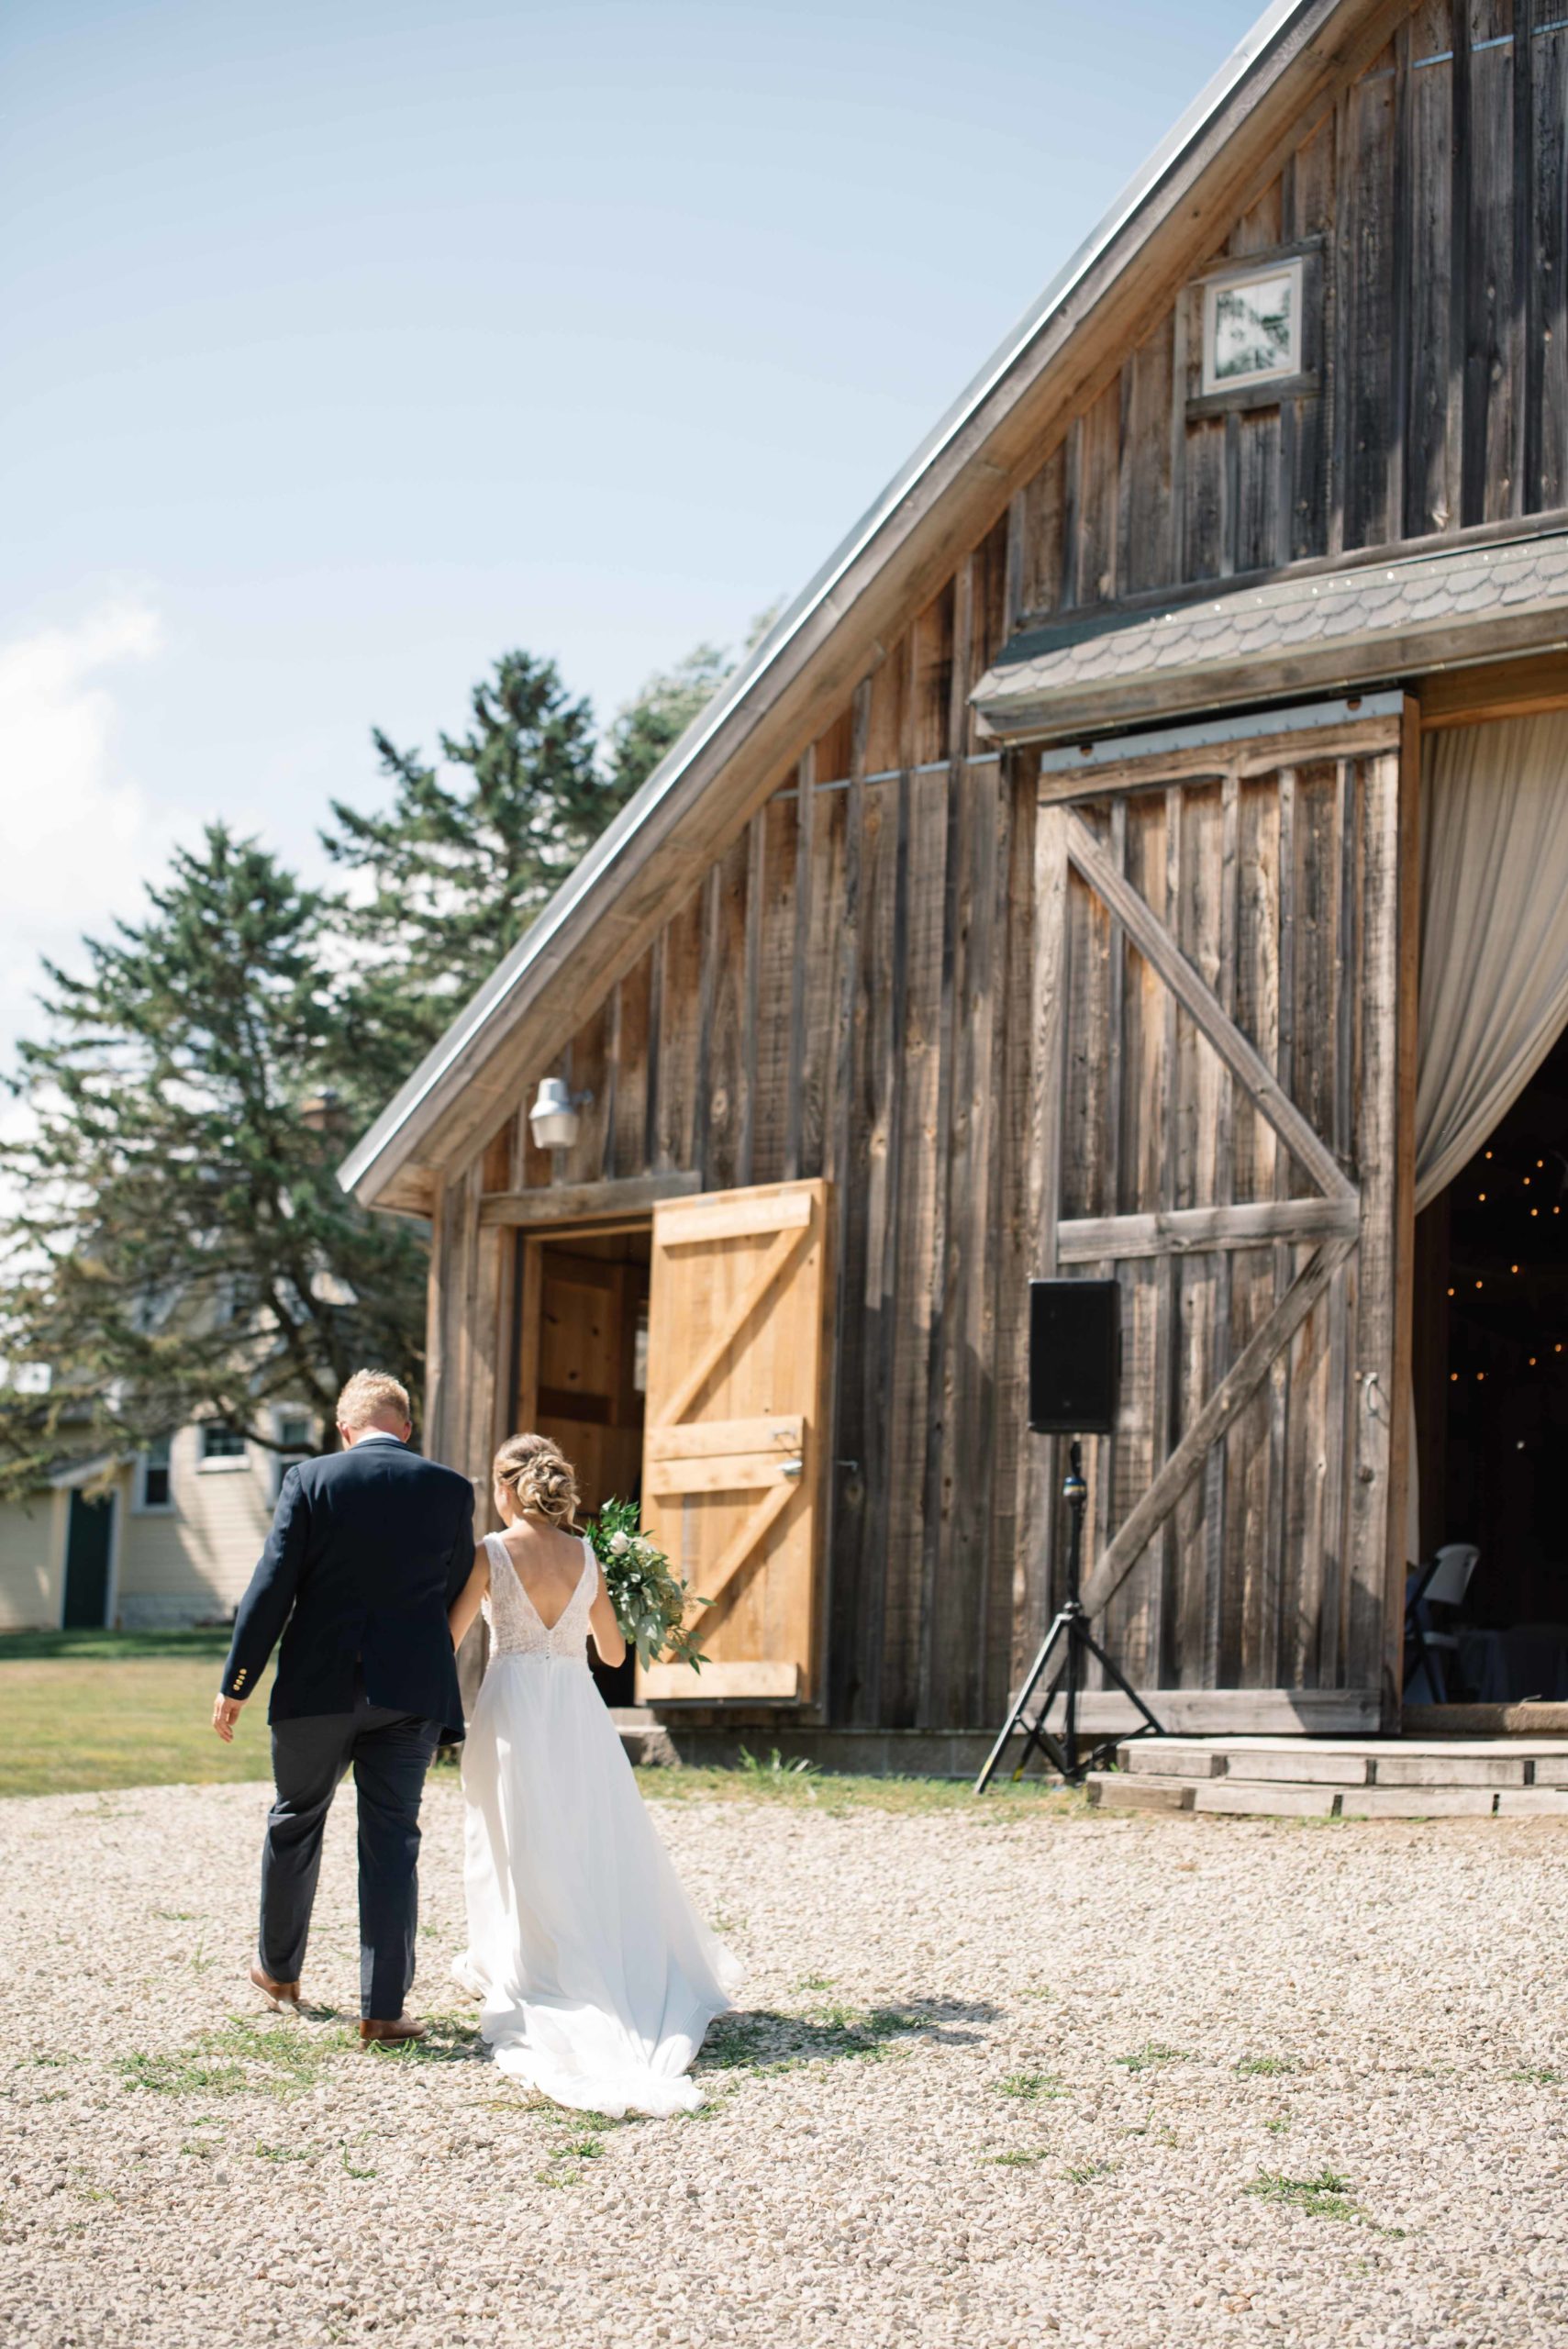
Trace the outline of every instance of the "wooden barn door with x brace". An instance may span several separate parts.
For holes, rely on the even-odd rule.
[[[643,1470],[643,1521],[696,1593],[713,1603],[693,1613],[701,1650],[712,1659],[697,1676],[685,1665],[657,1665],[638,1675],[642,1699],[814,1701],[817,1671],[821,1526],[827,1437],[828,1184],[818,1180],[761,1186],[662,1204],[654,1209]]]
[[[1403,1469],[1396,1252],[1402,1212],[1400,1074],[1410,1059],[1412,885],[1414,760],[1401,755],[1404,706],[1391,696],[1284,719],[1274,736],[1168,737],[1159,751],[1105,745],[1092,773],[1073,772],[1073,752],[1042,759],[1036,848],[1035,1082],[1036,1270],[1115,1276],[1122,1288],[1123,1376],[1117,1432],[1087,1445],[1092,1566],[1084,1594],[1113,1655],[1147,1687],[1360,1690],[1373,1711],[1398,1664],[1389,1622],[1404,1545],[1391,1565],[1391,1523]],[[1030,1511],[1037,1528],[1053,1522],[1051,1494],[1062,1466],[1037,1445]]]

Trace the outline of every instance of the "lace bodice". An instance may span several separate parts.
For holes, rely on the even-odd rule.
[[[482,1609],[491,1631],[495,1652],[500,1654],[540,1655],[576,1662],[585,1667],[590,1613],[596,1589],[596,1562],[589,1542],[583,1539],[584,1566],[576,1589],[558,1620],[547,1629],[518,1577],[502,1537],[493,1532],[483,1537],[490,1565],[490,1588]]]

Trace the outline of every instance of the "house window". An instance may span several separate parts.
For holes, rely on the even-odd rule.
[[[200,1432],[200,1465],[203,1470],[229,1470],[244,1468],[248,1464],[246,1439],[240,1432],[222,1423],[209,1422],[202,1426]]]
[[[279,1490],[290,1466],[300,1460],[313,1457],[315,1453],[315,1425],[309,1415],[281,1411],[275,1415],[275,1428],[279,1449],[276,1458],[275,1490]]]
[[[164,1510],[172,1508],[171,1464],[172,1440],[166,1436],[153,1442],[141,1455],[139,1507],[144,1511]]]
[[[1300,257],[1208,281],[1204,289],[1203,354],[1203,390],[1206,395],[1244,392],[1253,385],[1295,376],[1303,372],[1304,268]]]

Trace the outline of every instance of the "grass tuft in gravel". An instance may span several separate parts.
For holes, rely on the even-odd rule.
[[[371,2043],[368,2052],[377,2060],[414,2065],[482,2062],[486,2060],[478,2025],[452,2014],[425,2016],[426,2037],[417,2040]]]
[[[1523,2066],[1509,2072],[1506,2076],[1510,2082],[1536,2086],[1560,2086],[1563,2084],[1564,2074],[1550,2066]]]
[[[1109,2159],[1099,2159],[1067,2167],[1062,2174],[1067,2181],[1076,2185],[1095,2183],[1113,2174],[1118,2166],[1116,2161]]]
[[[306,2032],[288,2024],[270,2029],[233,2017],[224,2028],[206,2033],[185,2048],[170,2051],[134,2051],[117,2059],[114,2067],[128,2087],[170,2096],[261,2094],[288,2098],[310,2087],[335,2058],[359,2043],[347,2030]]]
[[[1007,2097],[1026,2101],[1030,2101],[1064,2097],[1068,2092],[1061,2083],[1058,2076],[1048,2072],[1015,2073],[997,2083],[998,2092]]]
[[[983,2165],[1017,2167],[1032,2166],[1047,2158],[1046,2149],[1029,2149],[1025,2150],[1011,2150],[981,2157]]]
[[[1150,2040],[1138,2049],[1112,2060],[1132,2074],[1193,2059],[1184,2051]]]
[[[836,2004],[798,2015],[762,2009],[719,2018],[710,2029],[695,2069],[775,2074],[838,2059],[873,2061],[894,2050],[894,2043],[921,2041],[967,2044],[974,2034],[955,2025],[993,2019],[991,2010],[938,2001],[920,2001],[906,2006],[857,2009]]]
[[[1240,2058],[1234,2067],[1238,2075],[1244,2076],[1276,2076],[1296,2072],[1300,2068],[1296,2059],[1283,2056],[1264,2055]]]
[[[1264,2172],[1242,2189],[1247,2195],[1265,2201],[1288,2205],[1313,2216],[1349,2221],[1362,2216],[1349,2191],[1350,2180],[1324,2165],[1312,2179],[1294,2179],[1278,2173]]]

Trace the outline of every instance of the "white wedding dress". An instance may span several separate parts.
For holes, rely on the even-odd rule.
[[[729,2009],[740,1969],[693,1909],[646,1808],[586,1661],[589,1614],[597,1586],[596,1560],[586,1540],[582,1577],[563,1614],[547,1628],[522,1586],[500,1535],[485,1536],[491,1586],[484,1607],[494,1649],[464,1745],[465,1870],[469,1948],[452,1967],[458,1982],[483,2004],[482,2032],[501,2069],[562,2105],[618,2117],[629,2110],[662,2116],[696,2108],[704,2099],[687,2070],[713,2018]]]

